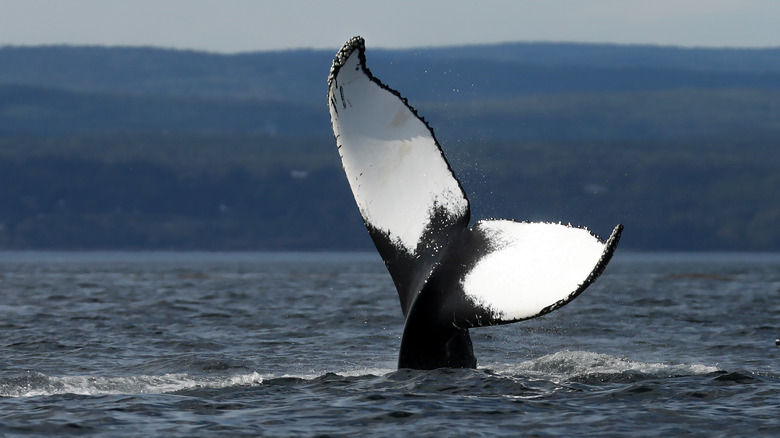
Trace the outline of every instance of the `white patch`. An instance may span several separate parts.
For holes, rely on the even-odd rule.
[[[408,253],[413,254],[435,209],[440,208],[457,217],[465,214],[468,208],[467,200],[427,126],[409,109],[399,97],[371,80],[359,66],[358,50],[355,50],[340,69],[328,92],[332,126],[338,143],[343,165],[357,204],[365,221],[372,226],[388,234],[392,242],[402,246]]]
[[[504,220],[494,221],[484,221],[474,224],[488,237],[495,249],[477,262],[476,266],[463,277],[461,283],[466,295],[477,305],[489,310],[497,320],[510,321],[528,318],[538,315],[543,309],[568,297],[582,285],[601,258],[605,245],[586,230],[563,225],[547,223],[521,223]]]

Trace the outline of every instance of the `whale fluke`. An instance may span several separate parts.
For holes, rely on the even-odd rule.
[[[398,363],[399,368],[431,369],[443,367],[477,367],[468,328],[511,323],[540,316],[563,306],[584,291],[603,271],[616,249],[623,227],[618,224],[608,239],[603,241],[586,229],[560,224],[489,220],[478,221],[469,227],[470,212],[468,199],[445,157],[432,129],[400,93],[385,85],[371,73],[366,64],[364,39],[355,37],[347,41],[335,57],[328,81],[328,98],[332,127],[345,173],[366,227],[396,286],[405,322]]]

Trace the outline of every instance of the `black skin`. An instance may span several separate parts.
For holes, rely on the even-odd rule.
[[[434,317],[436,313],[435,308],[439,306],[439,297],[432,293],[421,293],[407,317],[399,355],[398,368],[406,368],[428,370],[440,368],[476,368],[477,360],[473,352],[472,342],[467,328],[457,328],[453,324]]]
[[[442,255],[437,251],[432,251],[419,248],[415,257],[411,256],[390,241],[387,235],[366,224],[371,236],[389,271],[398,291],[402,309],[406,322],[402,339],[398,364],[399,368],[425,369],[448,368],[476,368],[477,361],[474,355],[468,329],[455,327],[450,320],[438,317],[443,304],[443,292],[452,285],[440,283],[439,279],[453,279],[459,277],[448,272],[438,273],[443,271],[438,263]],[[451,228],[465,228],[462,221],[443,220],[444,213],[435,214],[431,223],[439,225],[432,229]],[[453,236],[460,235],[452,230],[440,239],[450,246]]]

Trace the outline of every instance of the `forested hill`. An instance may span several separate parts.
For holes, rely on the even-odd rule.
[[[780,75],[780,49],[685,49],[669,47],[526,43],[405,50],[385,50],[372,48],[369,43],[368,57],[371,68],[382,73],[381,77],[403,91],[409,98],[419,101],[465,100],[516,97],[532,94],[568,92],[611,92],[693,87],[700,88],[775,88]],[[299,50],[228,55],[147,48],[125,48],[47,46],[43,47],[0,47],[0,83],[29,85],[75,91],[119,94],[279,100],[290,102],[319,103],[322,99],[322,88],[335,51]]]
[[[370,249],[340,168],[325,105],[326,80],[334,51],[304,50],[227,55],[162,49],[49,46],[0,48],[0,248],[319,249]],[[397,89],[431,122],[471,200],[474,218],[494,216],[572,222],[606,234],[617,221],[626,224],[623,248],[662,250],[780,250],[780,49],[690,49],[667,47],[526,43],[405,50],[374,50],[368,40],[368,66],[384,82]]]

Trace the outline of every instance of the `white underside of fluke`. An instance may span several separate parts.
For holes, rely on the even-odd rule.
[[[544,309],[573,295],[586,280],[599,261],[606,245],[585,229],[551,223],[524,223],[505,220],[479,221],[474,227],[480,230],[488,239],[492,250],[486,255],[479,259],[475,266],[461,278],[461,285],[466,295],[476,305],[488,310],[496,320],[507,321],[526,319],[536,316]]]
[[[436,209],[444,210],[456,218],[467,213],[468,203],[458,183],[444,158],[430,130],[398,96],[371,79],[360,66],[358,53],[356,49],[340,69],[337,79],[332,82],[329,97],[332,125],[338,143],[344,169],[361,213],[367,224],[387,234],[391,241],[413,254]]]

